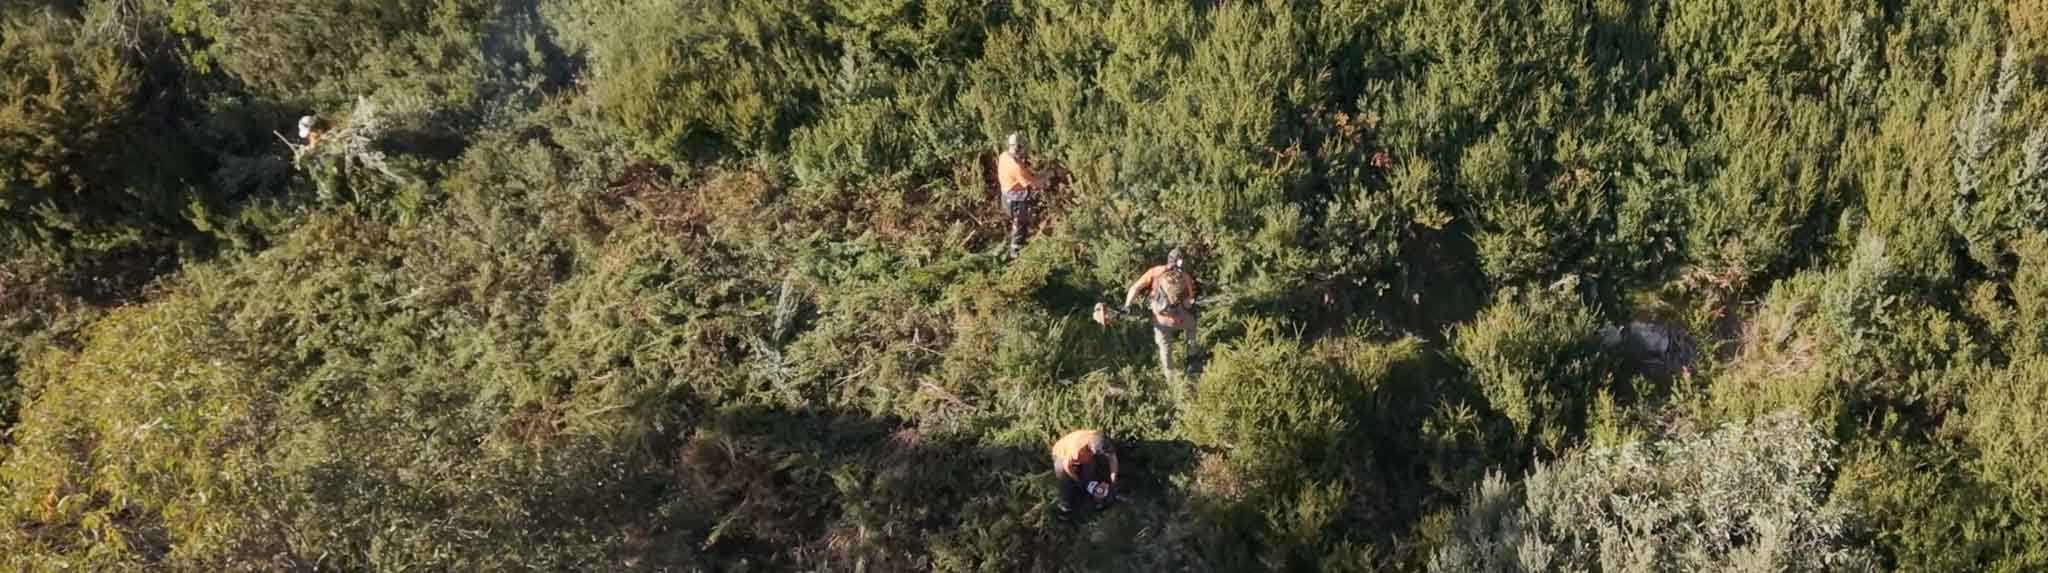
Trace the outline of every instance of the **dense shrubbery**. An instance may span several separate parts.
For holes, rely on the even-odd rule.
[[[134,1],[17,2],[0,12],[0,563],[12,569],[171,570],[1552,570],[2033,570],[2048,566],[2044,427],[2048,246],[2048,19],[2030,2],[1327,1],[1243,3],[885,0],[659,2],[646,0]],[[1146,325],[1085,320],[1171,245],[1187,247],[1204,289],[1199,367],[1181,385],[1159,376]],[[1057,518],[1043,449],[1061,431],[1106,428],[1126,455],[1129,503],[1078,523]],[[1036,240],[1007,263],[988,171],[995,141],[1020,130],[1057,181]],[[1692,362],[1654,365],[1604,332],[1674,332]],[[277,140],[305,112],[336,121],[320,148],[296,155]]]
[[[1541,571],[1564,570],[1864,571],[1875,565],[1866,551],[1845,546],[1851,530],[1844,508],[1826,504],[1825,474],[1831,469],[1830,443],[1795,414],[1781,413],[1757,419],[1752,426],[1731,426],[1700,435],[1687,432],[1654,442],[1595,448],[1535,469],[1516,490],[1495,473],[1474,490],[1451,541],[1431,557],[1430,571]]]

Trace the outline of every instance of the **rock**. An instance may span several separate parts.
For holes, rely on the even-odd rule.
[[[1603,347],[1625,354],[1637,363],[1638,367],[1646,373],[1659,376],[1673,374],[1690,366],[1697,354],[1695,345],[1681,329],[1648,321],[1632,321],[1625,325],[1604,327],[1598,331]]]

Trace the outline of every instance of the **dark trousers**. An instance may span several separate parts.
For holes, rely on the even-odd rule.
[[[1099,463],[1082,464],[1081,471],[1072,477],[1061,475],[1059,481],[1061,509],[1072,511],[1094,511],[1104,508],[1115,498],[1114,494],[1107,499],[1097,500],[1087,490],[1087,484],[1091,481],[1108,482],[1109,474],[1107,464]]]
[[[1031,227],[1035,224],[1035,210],[1037,203],[1036,195],[1028,191],[1003,191],[1001,195],[1003,208],[1010,220],[1010,227],[1008,237],[1008,254],[1014,257],[1027,238]]]

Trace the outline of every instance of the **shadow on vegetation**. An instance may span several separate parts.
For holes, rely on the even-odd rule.
[[[922,431],[901,420],[856,413],[747,406],[725,409],[706,418],[676,451],[673,482],[662,496],[692,505],[701,517],[673,522],[671,533],[705,548],[707,557],[733,564],[761,558],[791,561],[776,566],[799,566],[865,560],[874,565],[929,568],[922,560],[937,545],[990,528],[1022,528],[1031,545],[1010,548],[1011,555],[980,555],[984,559],[1016,563],[1057,559],[1062,539],[1085,532],[1060,528],[1084,527],[1099,514],[1070,523],[1056,519],[1057,485],[1051,473],[1048,445],[999,446]],[[1186,440],[1147,440],[1116,443],[1123,462],[1125,503],[1105,511],[1154,513],[1179,501],[1170,477],[1191,470],[1198,453]]]

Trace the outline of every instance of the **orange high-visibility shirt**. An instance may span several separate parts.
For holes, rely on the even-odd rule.
[[[1159,277],[1172,269],[1167,265],[1158,265],[1149,269],[1136,281],[1131,285],[1127,292],[1126,301],[1127,305],[1137,300],[1142,296],[1149,296],[1155,288],[1155,282]],[[1155,319],[1168,326],[1176,327],[1181,325],[1183,318],[1182,314],[1174,312],[1160,313],[1155,312]],[[1192,300],[1196,295],[1197,283],[1190,274],[1187,281],[1188,298]]]
[[[1031,172],[1029,168],[1019,161],[1009,152],[1005,150],[997,159],[997,176],[1000,190],[1008,192],[1015,191],[1022,191],[1037,183],[1038,179],[1035,174]]]
[[[1051,452],[1055,467],[1055,471],[1061,478],[1077,478],[1071,473],[1071,466],[1075,464],[1080,451],[1087,447],[1095,457],[1090,463],[1109,463],[1113,474],[1116,470],[1115,453],[1106,435],[1098,430],[1076,430],[1064,436],[1053,445]]]

